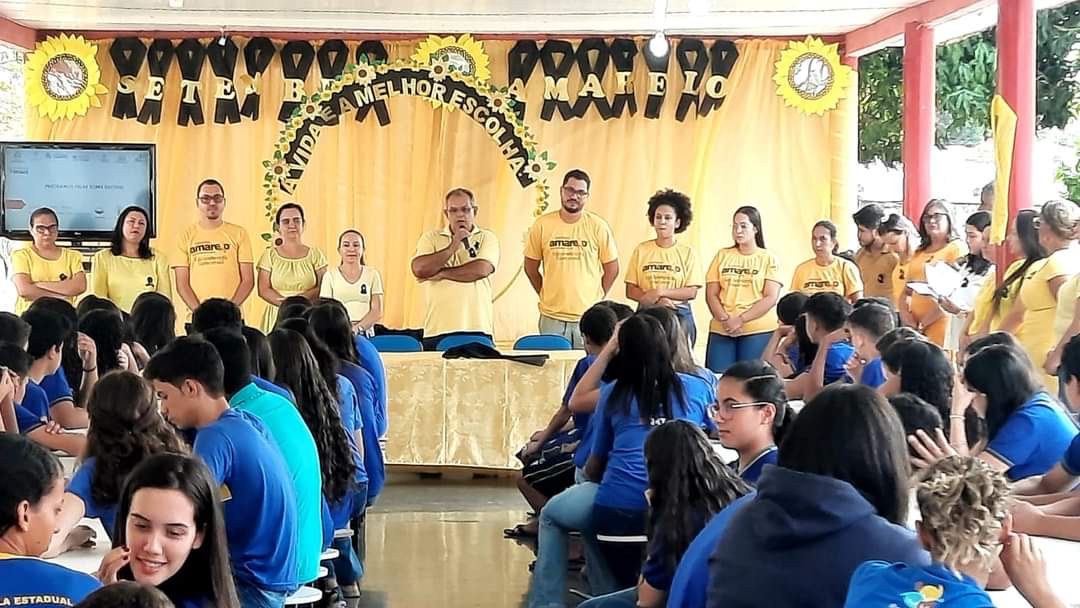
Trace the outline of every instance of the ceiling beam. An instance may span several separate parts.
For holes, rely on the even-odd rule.
[[[0,41],[25,50],[32,50],[36,44],[37,38],[37,31],[13,21],[4,16],[0,15]]]
[[[994,0],[927,0],[927,1],[887,16],[876,22],[849,32],[844,37],[844,46],[845,54],[857,57],[885,47],[902,43],[906,23],[914,22],[932,26],[959,18],[995,4]]]

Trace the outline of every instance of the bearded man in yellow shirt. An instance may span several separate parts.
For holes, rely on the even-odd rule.
[[[565,174],[561,191],[561,209],[538,218],[528,232],[524,254],[524,270],[540,299],[539,333],[561,335],[569,339],[576,350],[585,346],[578,326],[581,316],[590,306],[606,297],[619,272],[618,255],[613,234],[606,221],[585,209],[591,183],[589,176],[579,168]]]

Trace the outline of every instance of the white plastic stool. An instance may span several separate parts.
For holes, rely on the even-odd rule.
[[[306,586],[302,586],[293,594],[286,598],[285,603],[286,606],[296,606],[313,604],[322,599],[322,592],[312,587]]]
[[[340,552],[334,548],[329,548],[320,555],[320,561],[327,561],[336,559],[340,556]]]

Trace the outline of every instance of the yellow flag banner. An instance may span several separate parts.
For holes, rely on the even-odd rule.
[[[992,213],[991,235],[990,239],[992,243],[999,244],[1004,241],[1007,230],[1009,211],[1009,189],[1013,151],[1017,118],[1016,113],[1000,95],[994,95],[991,106],[991,124],[994,142],[996,168],[994,205]]]

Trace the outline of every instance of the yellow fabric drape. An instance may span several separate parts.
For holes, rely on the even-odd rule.
[[[638,95],[638,115],[603,121],[592,109],[584,119],[542,121],[543,74],[539,65],[527,84],[527,119],[539,143],[559,164],[553,175],[551,210],[558,209],[558,185],[564,170],[583,167],[594,180],[588,207],[611,223],[624,264],[636,243],[654,236],[645,216],[647,198],[656,190],[669,187],[686,192],[694,202],[694,222],[681,239],[697,248],[705,265],[720,247],[730,245],[731,212],[741,204],[756,204],[763,212],[766,243],[781,261],[781,277],[810,255],[809,234],[812,222],[826,217],[844,223],[851,211],[835,204],[845,190],[843,166],[855,161],[851,138],[837,135],[844,112],[809,117],[783,105],[771,77],[785,41],[747,40],[736,43],[741,54],[726,85],[727,101],[706,118],[674,119],[683,78],[674,59],[670,62],[669,89],[660,120],[643,117],[648,78],[643,59],[638,57],[633,82]],[[337,264],[336,239],[344,228],[358,228],[367,237],[367,262],[381,271],[386,292],[384,324],[418,328],[423,318],[422,294],[408,267],[417,239],[424,231],[442,226],[441,199],[450,187],[465,186],[477,193],[480,225],[492,229],[501,240],[503,258],[493,280],[496,293],[503,290],[521,265],[524,233],[533,220],[534,189],[522,190],[492,140],[464,113],[433,109],[426,100],[397,97],[388,101],[393,124],[380,128],[373,112],[362,124],[345,115],[339,126],[325,128],[295,197],[307,210],[306,242],[326,251],[332,265]],[[180,96],[180,73],[175,64],[168,74],[161,125],[153,126],[111,118],[113,93],[83,118],[56,123],[30,116],[28,134],[34,140],[153,142],[158,144],[158,248],[171,252],[176,234],[196,218],[194,188],[202,178],[212,176],[224,181],[228,199],[225,219],[244,225],[255,240],[270,227],[263,214],[262,161],[270,157],[281,125],[275,118],[283,93],[280,60],[276,56],[264,76],[261,120],[230,125],[212,125],[214,82],[209,65],[203,65],[201,92],[207,124],[182,128],[175,123]],[[524,277],[519,277],[495,305],[496,337],[502,340],[536,332],[537,299]],[[484,41],[495,83],[506,85],[508,41]],[[115,92],[119,77],[108,55],[109,41],[98,41],[98,56],[104,85]],[[386,43],[391,61],[410,57],[420,39]],[[694,306],[699,328],[704,331],[710,318],[701,293]],[[257,319],[265,305],[254,292],[245,307],[248,319]],[[320,76],[316,65],[307,79],[308,92],[315,91]],[[135,91],[140,104],[146,88],[145,64]],[[614,71],[609,69],[604,82],[609,99],[615,87]],[[572,98],[581,82],[576,68],[569,79]],[[612,298],[625,299],[621,276],[612,290]],[[265,244],[254,242],[256,257]]]
[[[1017,118],[1016,114],[1001,95],[994,95],[991,106],[991,121],[995,152],[996,168],[994,198],[991,227],[991,243],[1001,244],[1006,237],[1009,214],[1009,193],[1011,174],[1011,168]]]

